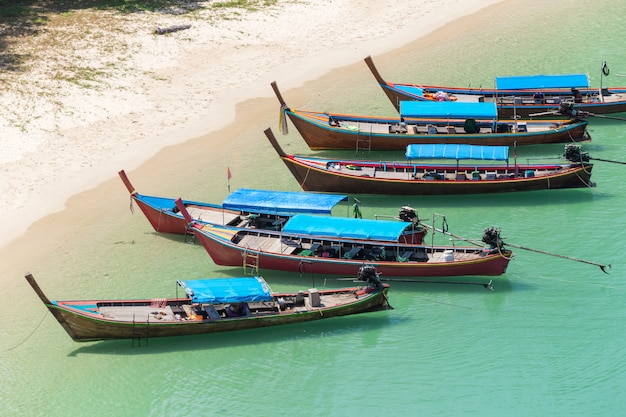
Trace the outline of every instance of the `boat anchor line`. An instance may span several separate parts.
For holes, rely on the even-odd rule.
[[[596,184],[595,183],[591,181],[587,182],[582,178],[581,179],[580,175],[576,174],[577,178],[579,178],[579,180],[589,188],[591,188],[595,187]],[[586,169],[585,172],[587,172]]]
[[[133,197],[133,193],[131,193],[130,196],[130,200],[129,207],[131,214],[135,215],[134,214],[134,210]]]
[[[301,187],[306,190],[305,185],[309,174],[311,170],[309,167],[307,170],[307,173],[301,184]]]
[[[32,330],[30,334],[25,337],[22,341],[6,350],[3,352],[8,352],[13,350],[17,348],[23,344],[31,338],[41,325],[47,316],[49,312],[47,308],[42,318],[35,328]]]

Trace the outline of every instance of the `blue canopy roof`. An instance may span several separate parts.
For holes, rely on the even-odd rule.
[[[413,95],[420,97],[424,97],[423,88],[415,86],[405,85],[399,84],[395,84],[394,87],[395,88],[408,94]]]
[[[269,286],[262,277],[244,277],[238,278],[203,279],[186,281],[179,279],[178,284],[183,287],[190,298],[196,303],[208,303],[217,304],[228,303],[251,302],[271,301],[272,299]]]
[[[397,241],[403,232],[409,224],[405,222],[397,221],[373,220],[367,219],[345,218],[299,214],[293,217],[286,222],[282,232],[287,233],[291,233],[301,235],[316,236],[337,237],[351,239],[368,239],[388,241]]]
[[[340,195],[304,192],[292,192],[245,189],[240,189],[230,194],[224,201],[222,206],[227,209],[249,212],[290,216],[299,213],[330,214],[333,207],[342,201],[347,201],[348,197],[344,195]]]
[[[465,159],[488,160],[508,160],[508,156],[509,146],[484,146],[461,144],[412,144],[407,146],[405,154],[407,159]]]
[[[451,118],[458,119],[479,118],[486,119],[484,118],[495,119],[497,116],[497,108],[495,102],[482,103],[480,102],[426,101],[400,101],[400,113],[401,117],[427,118]]]
[[[544,75],[522,76],[518,76],[496,77],[496,89],[510,90],[533,89],[565,88],[580,87],[588,88],[589,84],[588,77],[584,74],[571,74],[567,75]]]

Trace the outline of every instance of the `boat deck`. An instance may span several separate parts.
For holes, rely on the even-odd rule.
[[[351,259],[362,261],[374,261],[378,259],[369,257],[368,253],[372,252],[374,247],[380,247],[381,244],[373,243],[369,245],[349,244],[345,245],[335,244],[331,241],[325,242],[323,238],[311,239],[290,240],[276,236],[244,234],[237,244],[248,249],[268,253],[278,253],[292,255]],[[398,260],[406,262],[437,263],[452,262],[446,257],[451,255],[447,254],[442,250],[428,250],[427,246],[419,248],[403,246],[402,244],[390,243],[386,245],[387,261],[394,261]],[[480,258],[482,248],[478,247],[469,250],[454,250],[454,261],[466,261]]]
[[[227,304],[211,305],[171,304],[156,306],[154,305],[134,305],[130,303],[111,306],[101,306],[97,309],[104,319],[133,323],[146,323],[192,321],[212,321],[242,317],[254,317],[285,314],[297,312],[305,312],[347,304],[355,301],[356,296],[354,291],[343,291],[326,294],[319,292],[319,305],[312,306],[310,293],[303,293],[299,301],[297,296],[287,295],[279,297],[280,302],[268,302],[246,303],[248,314],[240,316],[233,316],[226,313]],[[281,303],[283,307],[279,309]]]
[[[247,234],[237,243],[241,246],[252,249],[262,251],[274,253],[291,254],[301,247],[297,242],[289,242],[281,240],[279,237],[260,236]]]
[[[549,176],[561,173],[568,169],[568,165],[522,166],[518,165],[516,174],[516,166],[512,165],[507,168],[503,166],[497,166],[477,171],[473,168],[457,168],[451,165],[433,166],[426,165],[422,166],[415,166],[410,164],[397,162],[382,162],[375,165],[361,165],[354,168],[353,164],[341,165],[337,163],[328,165],[327,171],[335,172],[353,176],[395,180],[421,180],[425,181],[434,180],[460,181],[471,180],[507,180]]]
[[[119,306],[103,306],[98,308],[98,310],[103,317],[108,319],[131,322],[176,321],[175,314],[170,305],[164,307],[140,306],[121,305]]]
[[[279,230],[285,222],[285,218],[278,218],[253,214],[245,215],[229,210],[215,209],[196,206],[188,206],[187,209],[193,219],[206,223],[227,226],[242,228],[255,228],[262,229]]]
[[[403,126],[397,123],[369,122],[353,121],[341,120],[338,126],[344,129],[365,134],[385,135],[390,134],[425,135],[431,135],[435,134],[442,135],[466,134],[463,124],[451,123],[447,124],[443,122],[436,124],[412,124],[410,122]],[[503,126],[510,132],[531,132],[535,133],[548,132],[559,126],[551,121],[533,120],[521,122],[508,122],[500,121],[499,126]],[[493,127],[483,124],[479,133],[484,134],[494,133]]]
[[[197,206],[188,206],[187,210],[192,218],[204,222],[214,224],[222,225],[226,225],[236,221],[236,220],[241,218],[238,213],[231,212],[224,210],[215,209],[209,208],[205,208]]]

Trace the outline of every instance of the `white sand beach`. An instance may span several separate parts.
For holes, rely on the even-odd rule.
[[[211,8],[211,1],[198,3],[198,10],[180,15],[175,9],[162,13],[105,14],[96,20],[86,11],[73,11],[71,16],[81,27],[67,26],[68,14],[51,15],[44,32],[20,45],[20,51],[33,57],[23,72],[2,74],[5,82],[0,93],[0,173],[0,210],[17,214],[0,225],[0,248],[23,234],[32,223],[50,213],[62,210],[68,198],[115,176],[120,167],[130,170],[140,165],[161,149],[222,128],[234,120],[236,103],[252,98],[271,96],[269,82],[278,79],[284,91],[322,75],[335,68],[360,62],[364,57],[398,48],[458,18],[499,2],[495,0],[409,0],[379,1],[297,0],[253,9]],[[177,25],[191,25],[188,29],[161,35],[155,34],[155,28],[168,28]]]

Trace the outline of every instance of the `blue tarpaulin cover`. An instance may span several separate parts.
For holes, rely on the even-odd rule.
[[[243,277],[241,278],[201,279],[197,280],[179,280],[178,284],[183,287],[190,298],[196,303],[218,304],[227,303],[252,302],[272,301],[271,291],[265,280],[261,277]]]
[[[508,160],[508,156],[509,146],[484,146],[461,144],[412,144],[407,146],[405,154],[407,159],[464,159],[487,160]]]
[[[159,210],[166,211],[170,211],[174,209],[175,213],[179,213],[175,209],[175,203],[176,199],[172,198],[161,197],[144,195],[140,194],[136,194],[136,197],[140,200],[153,207]],[[182,200],[183,204],[188,205],[193,205],[203,207],[211,207],[217,209],[223,208],[219,205],[210,203],[198,202],[190,200]]]
[[[518,76],[496,77],[496,88],[506,90],[537,89],[562,88],[582,87],[586,89],[589,85],[588,77],[584,74],[571,74],[567,75],[544,75],[522,76]]]
[[[394,85],[395,88],[406,93],[420,97],[423,97],[423,88],[418,87],[414,86],[395,84],[397,85]]]
[[[486,103],[476,102],[430,101],[400,101],[400,113],[401,117],[427,118],[444,118],[465,119],[472,118],[487,119],[495,119],[497,116],[497,108],[495,102]]]
[[[350,239],[368,239],[390,241],[397,241],[409,223],[398,221],[372,220],[368,219],[344,218],[325,216],[319,216],[299,214],[293,217],[286,222],[282,232],[286,233],[311,236],[317,236],[338,237]]]
[[[229,209],[248,212],[289,216],[299,213],[330,214],[333,207],[342,201],[347,201],[348,197],[344,195],[340,195],[304,192],[291,192],[247,189],[242,188],[232,193],[224,200],[223,205],[224,209]]]

